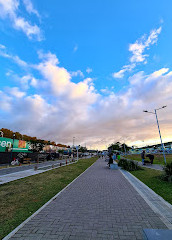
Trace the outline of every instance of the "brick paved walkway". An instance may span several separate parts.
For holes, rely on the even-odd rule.
[[[68,239],[72,240],[97,239],[125,239],[129,240],[142,239],[142,228],[167,228],[160,219],[147,204],[139,194],[125,178],[119,170],[111,170],[106,167],[106,162],[102,159],[100,159],[90,168],[64,191],[60,195],[20,229],[11,239],[16,240],[47,239]]]

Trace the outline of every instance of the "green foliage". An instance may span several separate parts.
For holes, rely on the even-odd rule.
[[[121,159],[120,159],[118,163],[118,166],[122,167],[124,170],[130,171],[141,170],[142,169],[139,165],[138,167],[138,163],[131,160]]]
[[[163,154],[154,154],[154,158],[155,156],[153,163],[153,164],[157,164],[164,165],[164,159]],[[129,154],[131,155],[127,155],[127,159],[135,160],[137,161],[141,161],[141,155],[139,154]],[[167,164],[168,163],[172,162],[172,154],[167,154],[166,157]]]
[[[124,152],[130,150],[128,149],[132,149],[124,143],[122,145],[120,142],[116,142],[116,143],[111,144],[108,148],[109,151],[113,151],[114,150]]]
[[[163,175],[160,177],[164,180],[170,182],[172,182],[172,161],[171,163],[167,163],[163,169],[164,171]]]
[[[79,151],[83,153],[86,152],[87,152],[87,148],[85,147],[80,146]]]

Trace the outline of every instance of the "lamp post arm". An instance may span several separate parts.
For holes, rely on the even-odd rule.
[[[147,113],[156,114],[154,112],[144,111],[142,111]]]

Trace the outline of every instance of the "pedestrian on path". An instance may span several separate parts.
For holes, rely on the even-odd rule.
[[[112,152],[111,154],[110,152],[109,157],[109,162],[108,163],[110,169],[110,164],[113,164]]]
[[[112,156],[113,160],[116,160],[117,159],[116,154],[117,153],[113,153],[113,158]]]
[[[145,151],[143,150],[141,154],[142,164],[143,165],[145,165],[145,161],[144,163],[145,159]]]

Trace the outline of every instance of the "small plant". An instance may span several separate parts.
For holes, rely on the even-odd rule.
[[[172,162],[169,163],[168,162],[164,168],[163,167],[164,173],[161,177],[163,180],[170,182],[172,182]]]
[[[121,159],[120,159],[118,163],[118,166],[122,167],[124,170],[130,171],[141,170],[142,169],[139,165],[138,167],[138,163],[131,160]]]

